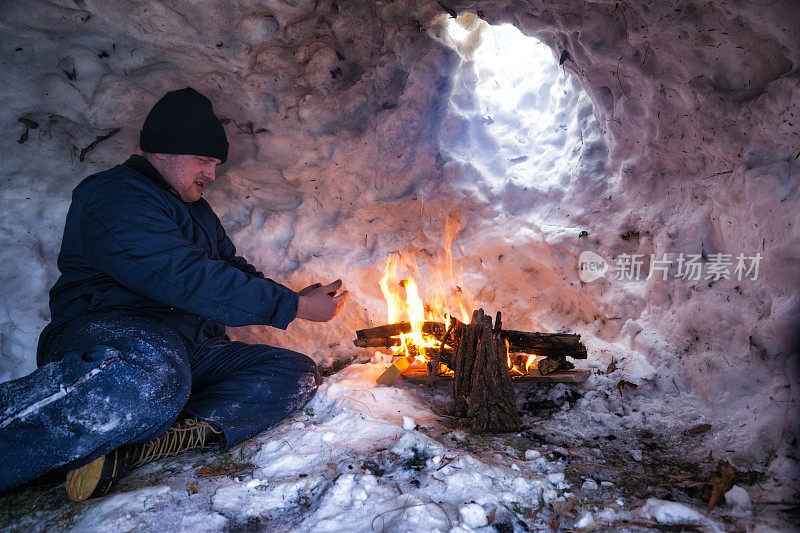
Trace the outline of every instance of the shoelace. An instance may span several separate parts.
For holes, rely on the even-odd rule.
[[[173,426],[162,436],[141,445],[141,449],[131,467],[134,468],[159,459],[173,456],[192,449],[205,447],[207,436],[212,435],[219,435],[223,432],[216,429],[208,423],[196,419],[188,418],[178,425]]]

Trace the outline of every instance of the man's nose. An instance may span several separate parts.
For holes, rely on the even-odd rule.
[[[215,169],[216,165],[209,167],[206,168],[203,173],[206,178],[210,181],[214,181],[215,179]]]

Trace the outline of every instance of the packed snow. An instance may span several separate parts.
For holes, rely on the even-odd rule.
[[[503,447],[481,445],[482,439],[463,430],[448,430],[434,409],[448,404],[448,390],[431,390],[406,383],[388,387],[374,383],[385,363],[354,364],[324,381],[317,394],[302,411],[274,429],[218,458],[197,453],[147,465],[128,476],[115,494],[80,505],[71,523],[75,531],[129,531],[147,528],[182,531],[215,531],[249,527],[273,531],[474,531],[499,531],[546,530],[554,517],[551,504],[569,504],[576,495],[599,487],[575,486],[565,479],[565,461],[548,446],[525,450],[510,445],[525,440],[511,434]],[[622,526],[640,516],[665,524],[691,524],[713,532],[725,529],[715,521],[679,503],[651,499],[638,509],[609,486],[602,489],[609,506],[565,514],[564,523]],[[58,525],[57,515],[41,514],[24,518],[15,525],[23,530]],[[242,471],[203,478],[203,469],[215,463],[224,466],[234,461]]]
[[[49,318],[47,291],[57,277],[56,258],[71,190],[83,177],[121,162],[137,149],[138,131],[149,108],[165,91],[190,85],[209,96],[228,133],[232,153],[207,196],[241,253],[271,277],[296,289],[342,277],[352,297],[341,314],[327,325],[294,322],[285,333],[265,327],[238,328],[234,337],[302,350],[323,365],[356,357],[358,362],[326,379],[307,409],[241,447],[233,462],[253,464],[242,475],[201,477],[196,470],[223,458],[197,454],[141,468],[115,494],[80,507],[58,501],[8,523],[23,529],[67,524],[78,530],[132,530],[156,527],[204,531],[252,527],[323,531],[395,531],[548,528],[559,513],[562,527],[601,528],[610,524],[687,524],[713,532],[739,522],[791,529],[781,518],[765,518],[797,498],[800,298],[800,196],[798,192],[800,24],[792,1],[720,3],[565,2],[527,6],[514,2],[445,2],[463,16],[452,20],[438,2],[203,2],[43,0],[0,6],[4,87],[0,92],[3,158],[0,165],[0,381],[33,372],[37,335]],[[443,231],[447,220],[460,229],[450,249],[456,276],[448,290],[464,292],[489,313],[500,310],[509,329],[579,332],[589,351],[587,383],[517,391],[527,430],[516,436],[482,442],[447,419],[448,392],[400,383],[390,388],[374,384],[390,357],[353,348],[354,330],[386,322],[378,281],[389,252],[416,258],[423,298],[433,289],[423,284],[445,260]],[[707,517],[702,500],[671,502],[647,493],[632,501],[624,478],[592,471],[570,474],[573,463],[612,462],[603,445],[621,445],[613,459],[640,470],[668,457],[728,459],[742,471],[758,473],[758,485],[736,485]],[[612,268],[598,280],[586,282],[577,264],[584,251],[594,252]],[[678,259],[697,254],[702,277],[677,277]],[[761,258],[757,272],[735,272],[738,255]],[[670,262],[665,275],[645,275],[656,257]],[[729,278],[712,275],[723,256],[730,255]],[[624,275],[636,253],[642,257],[641,276]],[[526,405],[556,404],[544,417]],[[81,150],[117,128],[121,131],[81,154]]]

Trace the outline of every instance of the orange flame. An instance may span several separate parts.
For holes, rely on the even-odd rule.
[[[506,339],[504,339],[504,342],[507,355],[507,364],[510,373],[520,375],[524,374],[514,363],[511,358],[509,341]]]
[[[456,279],[463,279],[463,270],[459,269],[458,274],[454,272],[452,252],[452,247],[456,236],[464,226],[453,217],[448,216],[445,222],[445,231],[443,241],[444,257],[437,256],[437,267],[435,271],[435,292],[431,301],[433,309],[446,310],[455,303],[462,322],[468,323],[470,319],[470,309],[474,309],[475,305],[468,292],[464,291]]]
[[[459,268],[455,273],[452,249],[456,237],[464,224],[452,217],[448,217],[445,222],[442,254],[437,254],[432,265],[432,275],[422,276],[415,260],[396,252],[390,254],[379,282],[380,287],[387,304],[387,323],[407,322],[411,323],[411,333],[397,336],[401,345],[391,348],[395,354],[402,354],[409,357],[413,356],[419,364],[431,361],[426,350],[439,348],[439,342],[435,337],[423,332],[423,325],[425,321],[445,322],[445,328],[450,326],[452,312],[460,316],[460,320],[465,323],[470,322],[470,309],[477,308],[468,292],[462,289],[463,270]],[[529,371],[536,357],[531,355],[525,363],[525,372],[521,371],[513,362],[509,350],[509,342],[505,341],[509,371],[513,374],[522,375]],[[414,278],[414,274],[420,279],[432,279],[431,293],[424,301],[420,293],[420,289]],[[443,364],[440,369],[447,373],[453,372]]]
[[[398,266],[402,262],[405,269],[417,272],[416,262],[406,260],[401,254],[391,254],[388,258],[383,277],[378,281],[387,304],[388,316],[388,323],[407,321],[411,323],[412,333],[400,335],[401,346],[395,349],[395,353],[403,351],[406,356],[413,356],[420,362],[427,362],[426,349],[439,346],[437,340],[433,336],[422,333],[423,324],[427,318],[434,319],[430,316],[426,317],[425,305],[419,294],[418,287],[412,276],[398,280]]]
[[[414,275],[422,278],[415,260],[396,252],[389,255],[384,271],[379,283],[384,297],[387,303],[388,323],[407,321],[411,323],[412,330],[410,334],[399,336],[402,345],[394,351],[415,356],[420,363],[428,360],[426,349],[437,348],[439,343],[435,337],[423,333],[422,328],[425,321],[444,322],[447,328],[450,324],[451,306],[456,308],[463,322],[468,322],[470,316],[467,310],[474,307],[471,297],[461,288],[454,273],[452,251],[453,241],[462,227],[453,217],[447,217],[445,224],[445,233],[443,241],[443,253],[437,255],[431,269],[432,275],[426,276],[433,281],[432,293],[424,301],[420,295],[420,289],[414,279]],[[460,271],[459,278],[464,274]]]

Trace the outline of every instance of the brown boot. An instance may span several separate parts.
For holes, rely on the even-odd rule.
[[[211,424],[194,418],[183,418],[178,420],[161,436],[148,442],[140,444],[125,445],[81,467],[68,472],[66,487],[69,498],[76,501],[85,500],[107,494],[113,485],[130,470],[159,459],[174,456],[189,450],[217,447],[224,442],[223,432]]]

